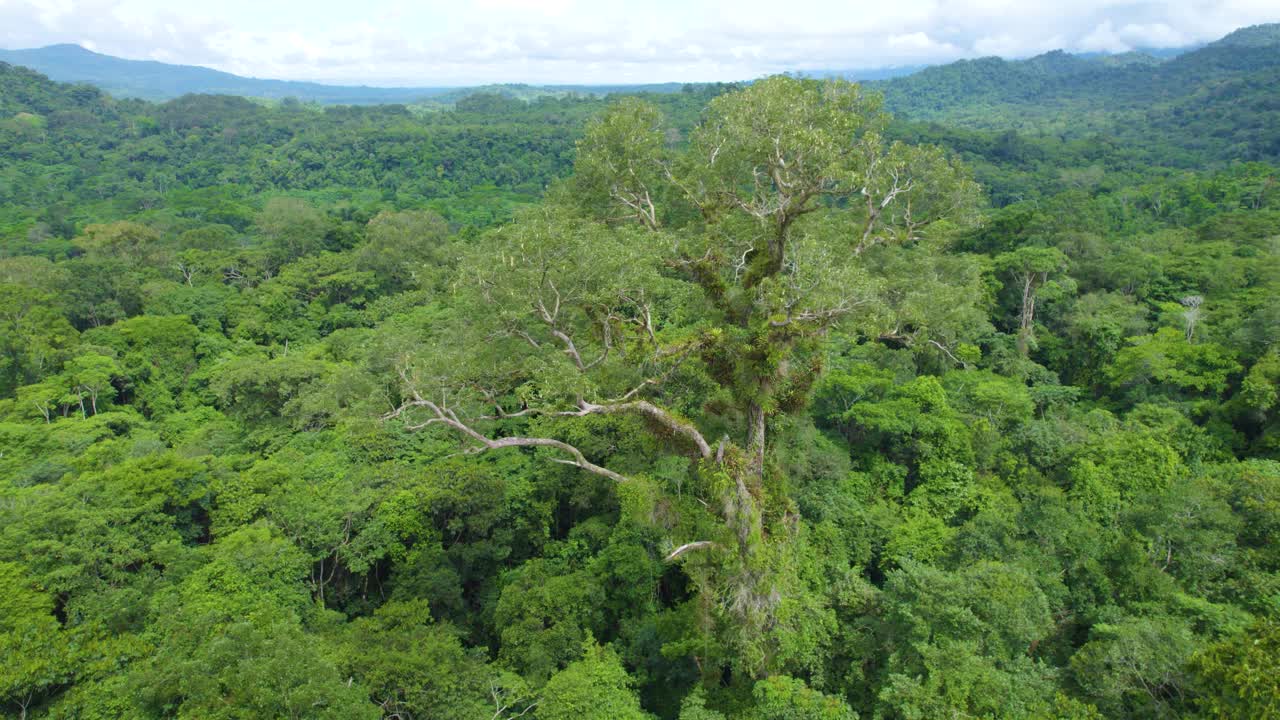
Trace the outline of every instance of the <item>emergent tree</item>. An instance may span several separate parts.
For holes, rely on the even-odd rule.
[[[802,521],[786,493],[786,479],[770,458],[770,429],[780,417],[804,409],[824,356],[822,341],[835,326],[875,317],[877,280],[859,259],[879,245],[935,242],[974,220],[978,190],[964,170],[935,148],[887,142],[879,99],[854,84],[772,77],[716,99],[686,141],[673,147],[659,111],[638,100],[623,101],[592,123],[579,143],[575,179],[554,191],[546,204],[496,232],[464,263],[457,299],[467,326],[441,331],[418,356],[403,364],[404,402],[390,414],[413,428],[450,427],[476,452],[516,447],[543,448],[548,457],[620,483],[649,483],[645,471],[626,471],[560,438],[585,432],[568,426],[599,416],[634,417],[666,454],[689,456],[691,482],[667,492],[669,507],[693,509],[664,525],[671,540],[667,561],[681,561],[719,623],[727,657],[753,675],[779,666],[779,639],[789,631],[776,611],[783,599],[807,594],[797,534]]]

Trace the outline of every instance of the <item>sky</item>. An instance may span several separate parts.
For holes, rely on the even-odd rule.
[[[0,0],[0,48],[15,49],[71,42],[112,56],[205,66],[246,76],[374,85],[431,86],[507,82],[584,84],[745,80],[776,72],[863,69],[931,64],[978,56],[1026,57],[1050,50],[1119,52],[1138,47],[1177,47],[1209,41],[1245,25],[1280,21],[1278,0],[847,0],[650,0],[612,3],[605,0],[455,0],[451,2],[386,0],[217,0],[200,4],[170,0]]]

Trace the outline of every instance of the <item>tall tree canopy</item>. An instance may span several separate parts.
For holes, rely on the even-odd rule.
[[[770,460],[771,430],[784,416],[804,410],[823,366],[822,339],[835,328],[872,324],[880,279],[862,259],[878,245],[937,246],[976,218],[978,186],[939,149],[886,141],[879,99],[846,82],[804,80],[777,76],[715,99],[683,148],[669,148],[660,112],[639,100],[621,102],[590,123],[578,147],[576,178],[549,201],[493,235],[467,259],[462,270],[463,327],[442,332],[403,368],[408,400],[392,414],[419,428],[438,424],[453,429],[472,452],[515,447],[545,448],[550,458],[623,484],[651,470],[604,467],[563,438],[596,416],[627,415],[652,436],[657,452],[689,458],[690,493],[706,509],[677,514],[670,522],[671,561],[680,560],[735,638],[737,663],[753,675],[776,670],[786,628],[778,609],[807,592],[797,574],[797,516],[784,471]]]

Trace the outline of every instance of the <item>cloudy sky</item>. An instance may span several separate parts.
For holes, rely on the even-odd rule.
[[[984,55],[1022,57],[1057,48],[1079,51],[1121,51],[1135,47],[1172,47],[1211,40],[1244,25],[1280,21],[1278,0],[915,0],[647,0],[613,4],[604,0],[455,0],[451,2],[384,0],[221,0],[187,5],[173,0],[0,0],[0,47],[12,49],[72,42],[114,56],[207,66],[248,76],[386,85],[459,85],[489,82],[576,83],[739,80],[785,70],[846,69],[925,64]]]

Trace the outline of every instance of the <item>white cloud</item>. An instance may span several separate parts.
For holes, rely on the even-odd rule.
[[[0,46],[14,48],[75,41],[118,56],[205,65],[245,75],[380,84],[451,85],[484,82],[630,82],[746,79],[777,71],[863,68],[939,62],[984,55],[1022,57],[1054,49],[1120,51],[1136,47],[1174,46],[1213,39],[1241,25],[1280,20],[1275,0],[1077,0],[1069,5],[1010,0],[906,0],[850,3],[833,0],[749,0],[706,2],[651,0],[647,3],[604,3],[585,0],[443,0],[291,1],[227,0],[176,13],[173,3],[160,0],[0,0]]]
[[[1116,53],[1125,52],[1131,50],[1132,46],[1124,41],[1114,29],[1111,22],[1107,20],[1098,25],[1092,32],[1080,41],[1079,46],[1081,50]]]
[[[1160,22],[1151,24],[1129,24],[1122,28],[1119,33],[1131,47],[1147,47],[1151,48],[1176,47],[1188,44],[1193,40],[1187,34],[1177,30],[1164,23]]]

